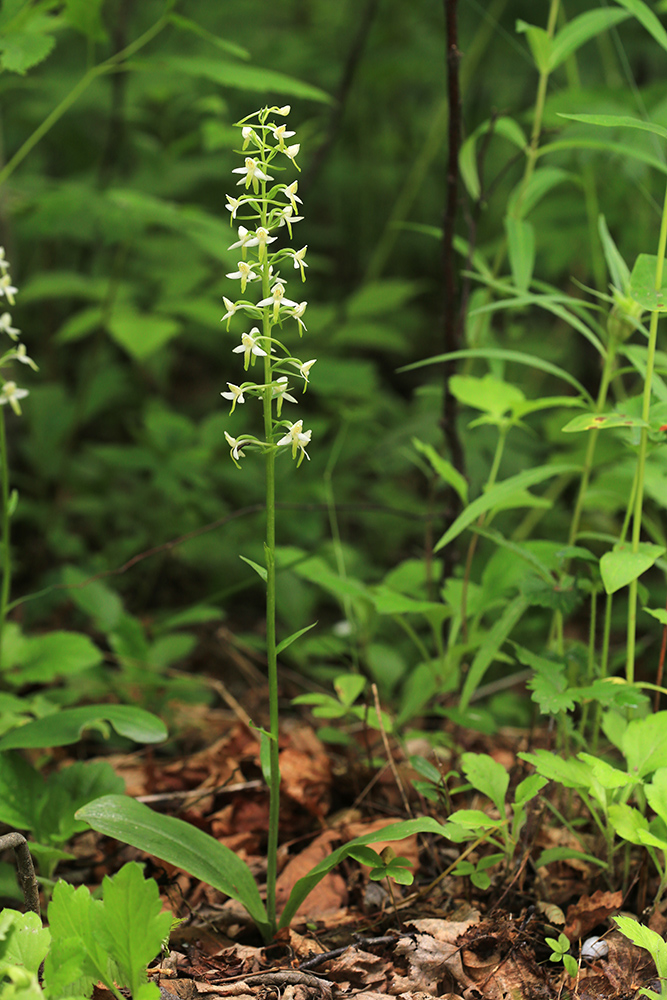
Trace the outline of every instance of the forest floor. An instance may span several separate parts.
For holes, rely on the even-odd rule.
[[[155,962],[149,976],[160,985],[162,1000],[210,994],[220,997],[344,1000],[376,1000],[387,995],[416,1000],[545,1000],[564,996],[584,1000],[627,1000],[643,986],[660,991],[652,960],[617,931],[610,917],[622,910],[637,913],[637,904],[650,899],[651,875],[637,860],[626,889],[605,883],[598,867],[577,858],[535,867],[535,858],[546,849],[563,846],[600,856],[595,830],[583,821],[576,838],[535,798],[510,871],[501,864],[490,870],[491,884],[482,892],[467,879],[447,873],[467,845],[419,835],[391,845],[397,854],[409,858],[416,881],[409,886],[369,881],[368,870],[348,859],[321,881],[303,904],[289,930],[282,930],[272,945],[264,946],[242,908],[210,887],[168,865],[91,831],[74,840],[75,862],[60,869],[63,878],[86,882],[93,888],[128,860],[144,861],[147,875],[157,878],[163,903],[181,922],[172,933],[169,956]],[[338,845],[400,819],[431,814],[444,823],[451,809],[474,808],[494,813],[487,799],[472,790],[455,794],[451,802],[428,802],[414,790],[409,754],[430,755],[431,744],[421,735],[406,748],[374,730],[358,727],[348,747],[322,743],[307,712],[288,707],[281,725],[280,760],[282,783],[278,894],[278,909],[296,881]],[[261,774],[258,738],[248,724],[266,725],[267,694],[262,673],[248,660],[233,695],[221,681],[211,681],[219,696],[218,707],[172,705],[170,751],[151,749],[106,758],[126,781],[127,792],[158,811],[186,819],[235,851],[250,867],[260,886],[264,883],[268,796]],[[487,753],[509,770],[512,787],[532,770],[516,754],[552,744],[547,731],[502,730],[491,737],[450,727],[438,756],[444,774],[455,769],[461,751]],[[579,967],[576,977],[568,976],[544,939],[566,933]],[[582,958],[581,944],[593,934],[604,940],[604,958]],[[656,912],[649,924],[664,935],[667,921]],[[468,860],[478,859],[494,850],[483,844]],[[282,693],[289,707],[290,681],[286,679]],[[98,988],[95,1000],[106,1000],[105,990]],[[440,734],[449,722],[437,720]]]

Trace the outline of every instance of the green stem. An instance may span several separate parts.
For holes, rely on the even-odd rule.
[[[11,584],[10,520],[9,505],[10,500],[9,489],[9,480],[4,409],[0,407],[0,502],[1,506],[0,515],[0,540],[2,547],[2,580],[0,584],[0,667],[2,664],[2,644]]]
[[[276,928],[276,889],[280,799],[279,734],[279,708],[276,640],[276,583],[275,560],[276,539],[275,526],[275,464],[276,450],[273,444],[273,395],[271,384],[273,379],[270,341],[271,327],[271,307],[266,305],[263,309],[263,343],[266,350],[264,361],[264,380],[266,387],[263,396],[264,435],[268,446],[265,455],[266,523],[265,557],[267,574],[266,585],[266,649],[269,699],[269,811],[267,855],[266,904],[268,920],[272,928]],[[266,246],[259,256],[262,267],[262,298],[268,298],[270,294],[269,270]],[[261,213],[261,226],[265,227],[267,221],[266,182],[262,182]]]
[[[632,530],[632,553],[638,552],[641,534],[645,469],[648,447],[648,427],[643,425],[640,434],[640,440],[637,464],[637,475]],[[654,370],[659,314],[659,310],[653,310],[650,317],[646,370],[642,408],[642,420],[646,426],[649,422],[653,372]],[[638,581],[636,577],[630,584],[628,611],[626,678],[628,683],[633,683],[635,654]],[[655,289],[658,293],[662,286],[665,251],[667,244],[667,189],[666,187],[662,214],[656,262]]]

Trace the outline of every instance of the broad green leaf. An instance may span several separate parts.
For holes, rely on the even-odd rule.
[[[505,217],[505,226],[508,243],[508,249],[511,269],[514,282],[518,290],[523,292],[527,290],[531,282],[535,260],[535,234],[533,225],[525,220],[509,215]]]
[[[154,715],[136,706],[107,704],[85,706],[69,709],[63,709],[54,714],[32,721],[0,738],[0,750],[19,748],[44,748],[67,745],[77,742],[86,730],[98,726],[100,722],[108,721],[120,735],[139,743],[151,743],[162,742],[167,736],[167,730],[163,722]]]
[[[434,614],[443,620],[451,614],[450,609],[443,603],[416,599],[384,585],[379,585],[373,589],[370,596],[376,610],[380,615],[427,614]]]
[[[72,566],[66,566],[63,570],[63,581],[69,589],[68,596],[76,605],[93,619],[96,628],[105,633],[110,632],[117,625],[123,610],[123,604],[118,594],[104,582],[100,580],[91,580],[89,575]]]
[[[640,254],[637,258],[630,277],[629,292],[630,297],[648,311],[667,312],[667,275],[663,275],[660,291],[655,289],[657,256],[648,254]]]
[[[0,822],[19,830],[32,830],[36,824],[36,818],[45,798],[45,783],[41,774],[19,753],[3,753],[0,757]]]
[[[350,674],[340,675],[334,679],[334,688],[338,697],[343,704],[348,707],[352,705],[363,691],[367,682],[365,677],[358,674]]]
[[[660,711],[644,718],[632,720],[628,724],[622,736],[622,748],[627,764],[627,769],[639,779],[643,778],[652,772],[667,766],[667,711]]]
[[[459,516],[439,540],[433,551],[437,551],[448,544],[477,519],[481,514],[501,505],[510,499],[516,493],[551,478],[558,476],[578,473],[580,469],[575,465],[550,465],[528,470],[511,477],[495,485],[471,503]]]
[[[300,906],[315,886],[349,854],[350,850],[360,845],[366,845],[379,842],[392,842],[399,841],[418,833],[432,833],[447,837],[453,828],[453,824],[442,825],[430,817],[417,819],[396,823],[357,838],[334,851],[313,868],[308,874],[297,881],[280,916],[279,928],[287,927]]]
[[[554,753],[540,749],[533,753],[526,753],[522,752],[518,754],[520,758],[534,765],[538,773],[547,779],[556,781],[568,788],[577,788],[586,789],[590,787],[592,779],[592,773],[590,767],[583,761],[573,758],[565,759]]]
[[[507,208],[507,214],[522,219],[526,217],[539,202],[553,187],[566,181],[573,180],[572,174],[560,168],[542,167],[533,173],[527,185],[520,180],[509,197]]]
[[[553,71],[583,44],[603,32],[627,19],[629,14],[617,8],[602,8],[587,11],[576,17],[559,30],[552,42],[549,70]]]
[[[562,139],[542,145],[537,152],[537,158],[572,149],[588,149],[605,153],[605,162],[609,162],[612,156],[616,156],[622,159],[635,159],[650,166],[659,172],[667,173],[667,164],[646,150],[634,145],[607,139],[598,139],[585,135]]]
[[[461,809],[450,814],[449,821],[470,830],[480,830],[496,828],[503,824],[503,819],[494,819],[490,817],[484,812],[480,810],[470,809]]]
[[[571,114],[559,113],[559,117],[583,123],[605,127],[626,128],[633,128],[651,133],[667,139],[667,129],[657,124],[623,115],[583,114]]]
[[[498,348],[477,348],[451,352],[446,354],[433,356],[400,368],[398,372],[404,372],[428,365],[453,360],[468,358],[481,358],[491,360],[502,360],[528,366],[546,372],[562,379],[575,387],[580,394],[592,404],[592,398],[585,388],[567,371],[541,358],[520,352]]]
[[[471,197],[475,201],[479,200],[481,193],[481,185],[479,175],[477,159],[477,139],[489,132],[507,139],[521,150],[527,149],[527,141],[522,129],[511,117],[502,116],[495,119],[488,120],[481,124],[462,144],[459,155],[459,166],[464,183]]]
[[[126,305],[115,309],[106,323],[107,332],[133,358],[140,361],[144,360],[164,346],[169,341],[180,333],[181,327],[176,320],[147,313],[141,313]]]
[[[413,436],[412,441],[413,447],[427,458],[434,470],[442,480],[454,489],[464,505],[468,504],[468,484],[466,480],[450,462],[439,455],[434,447],[421,441]]]
[[[276,650],[276,654],[279,655],[301,636],[317,625],[317,621],[307,626],[298,630],[278,643]]]
[[[656,814],[667,824],[667,767],[659,767],[654,774],[651,783],[645,786],[644,789],[648,803]]]
[[[77,761],[49,776],[45,783],[45,795],[42,808],[38,810],[32,830],[35,839],[46,845],[62,845],[76,833],[86,829],[87,825],[74,819],[75,810],[105,794],[124,794],[125,782],[105,760],[87,761]]]
[[[536,860],[536,867],[538,868],[554,862],[565,861],[572,859],[577,859],[581,861],[595,864],[604,869],[608,867],[606,862],[594,856],[569,848],[561,847],[544,850]]]
[[[624,427],[647,427],[648,425],[640,418],[621,413],[587,413],[578,416],[569,421],[562,429],[563,432],[570,433],[581,432],[591,430],[600,430]]]
[[[626,542],[617,544],[612,551],[605,553],[600,560],[600,570],[604,586],[608,595],[613,593],[637,579],[653,565],[666,551],[665,547],[649,543],[640,543],[637,551],[633,551],[631,544]]]
[[[89,637],[81,633],[59,631],[55,630],[41,635],[24,637],[19,661],[13,670],[4,672],[3,676],[9,683],[20,686],[31,683],[48,683],[60,678],[70,677],[97,665],[103,661],[102,653]]]
[[[349,318],[354,319],[366,318],[390,314],[403,307],[423,291],[424,287],[421,282],[396,279],[386,279],[365,284],[348,299],[346,305],[346,313]]]
[[[66,0],[64,15],[66,21],[74,28],[82,33],[92,42],[103,42],[108,38],[101,19],[101,10],[104,0]]]
[[[519,405],[525,401],[525,396],[519,388],[492,375],[488,374],[482,377],[459,375],[453,375],[449,380],[449,388],[458,401],[466,405],[489,413],[495,420],[499,420],[503,415],[514,410]]]
[[[34,14],[28,19],[24,19],[18,29],[8,31],[0,36],[0,64],[3,70],[11,71],[23,75],[30,69],[45,60],[56,44],[55,39],[51,33],[58,24],[58,19],[39,13],[36,8]]]
[[[146,967],[160,952],[164,939],[168,937],[172,919],[170,913],[162,912],[157,883],[152,879],[145,879],[141,867],[136,861],[124,865],[112,879],[105,875],[102,887],[104,907],[102,911],[105,943],[109,953],[118,966],[125,984],[130,990],[132,997],[136,997],[140,986],[146,982]]]
[[[612,803],[609,808],[608,813],[609,821],[617,834],[628,842],[639,845],[641,844],[640,831],[648,831],[648,822],[641,812],[625,803]]]
[[[266,584],[267,578],[267,572],[266,568],[260,565],[246,557],[240,555],[239,558],[250,566],[258,575]]]
[[[486,795],[495,805],[501,816],[505,816],[505,799],[509,783],[509,774],[503,766],[487,754],[465,753],[461,756],[462,769],[468,781],[472,784],[474,788]]]
[[[537,774],[533,774],[522,780],[516,787],[514,799],[513,809],[521,808],[529,801],[536,796],[547,783],[547,779]]]
[[[663,625],[667,625],[667,609],[651,609],[644,607],[642,610],[649,614],[656,619]]]
[[[475,692],[488,668],[496,658],[502,644],[506,641],[512,630],[529,606],[522,596],[518,596],[508,604],[482,642],[475,656],[466,676],[459,703],[459,709],[464,712],[468,709],[470,700]]]
[[[611,790],[624,787],[635,784],[636,780],[634,776],[612,766],[602,759],[581,751],[577,756],[591,767],[592,772],[596,780],[606,789]]]
[[[4,940],[0,948],[0,976],[11,966],[20,966],[32,973],[36,974],[48,951],[51,938],[50,930],[42,926],[40,915],[32,912],[21,913],[6,909],[3,913],[4,920],[3,924]]]
[[[182,820],[154,812],[145,805],[129,797],[112,795],[103,797],[85,806],[77,812],[77,818],[83,820],[96,830],[155,856],[178,867],[236,900],[243,905],[264,936],[270,935],[265,908],[253,877],[247,865],[232,851],[207,834]]]
[[[639,21],[658,43],[663,49],[667,50],[667,33],[659,20],[649,6],[642,0],[616,0],[619,4],[627,9]]]
[[[532,25],[520,19],[516,23],[516,33],[525,33],[531,50],[536,67],[540,73],[548,73],[552,56],[552,40],[547,31],[540,27]]]
[[[630,277],[630,272],[609,232],[604,215],[600,214],[598,221],[598,229],[611,279],[613,285],[619,292],[626,293],[629,287]]]
[[[223,87],[273,94],[281,94],[330,104],[334,101],[325,91],[281,72],[226,61],[222,59],[208,59],[201,56],[176,56],[170,53],[169,62],[169,74],[182,74],[203,78]],[[146,61],[144,65],[149,72],[153,69],[154,63]]]

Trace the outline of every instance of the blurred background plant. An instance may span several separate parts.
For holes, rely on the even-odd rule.
[[[493,279],[507,282],[492,294],[506,299],[510,265],[501,265],[510,197],[526,174],[526,155],[516,134],[530,138],[540,77],[517,19],[537,19],[528,0],[460,1],[458,8],[463,140],[469,137],[456,231],[460,266],[488,277],[487,287],[460,278],[466,316],[459,346],[487,351],[486,361],[463,359],[458,374],[472,379],[491,375],[518,390],[482,420],[464,384],[455,384],[467,484],[442,465],[443,367],[396,370],[444,351],[441,240],[446,191],[448,117],[444,5],[312,0],[245,0],[244,5],[115,0],[30,4],[4,0],[0,14],[1,156],[0,234],[22,293],[21,327],[30,330],[41,373],[20,426],[11,427],[10,459],[21,500],[14,519],[14,615],[24,629],[86,626],[121,660],[114,681],[127,695],[149,661],[159,670],[186,661],[195,647],[179,628],[211,624],[222,613],[247,643],[261,648],[262,593],[238,558],[240,551],[261,563],[262,469],[249,463],[242,478],[229,460],[223,430],[236,431],[219,396],[242,321],[221,324],[227,272],[236,264],[223,197],[234,161],[232,125],[252,103],[291,102],[308,155],[298,185],[310,208],[298,237],[310,247],[308,327],[320,371],[309,397],[309,425],[319,443],[306,478],[282,470],[281,612],[287,632],[320,621],[290,652],[294,666],[322,682],[359,668],[378,684],[381,698],[410,704],[402,725],[434,695],[458,688],[462,666],[481,651],[488,662],[478,675],[492,684],[513,660],[492,628],[504,613],[522,647],[543,646],[555,612],[569,615],[599,582],[580,553],[575,573],[561,550],[568,541],[575,487],[570,476],[556,478],[542,505],[499,511],[471,551],[461,539],[438,557],[432,549],[466,501],[481,495],[503,434],[501,480],[545,463],[581,463],[586,440],[561,433],[570,410],[523,405],[573,392],[555,372],[488,355],[494,349],[520,351],[562,368],[595,398],[599,380],[599,356],[559,311],[514,295],[513,307],[487,312]],[[602,147],[590,127],[558,117],[559,112],[631,114],[667,124],[660,51],[637,20],[616,6],[607,26],[545,76],[541,148],[549,147],[550,186],[529,204],[536,241],[530,272],[513,255],[511,278],[536,292],[558,289],[582,303],[570,310],[604,324],[581,285],[609,292],[598,222],[600,210],[625,261],[654,245],[665,152],[653,134],[634,133],[632,158]],[[627,430],[601,434],[582,526],[608,539],[619,532],[632,474]],[[527,561],[490,532],[523,543],[539,523],[540,539],[528,544],[540,568],[529,617],[515,614]],[[483,726],[527,720],[527,708],[502,690],[491,691]],[[581,679],[588,665],[588,634],[573,614],[565,668]],[[665,477],[657,466],[647,480],[649,527],[660,541]],[[558,30],[596,5],[589,0],[565,0],[554,8]],[[112,572],[95,598],[52,587]],[[659,643],[659,624],[646,620],[639,650]],[[615,396],[632,395],[633,369],[616,381]],[[624,612],[617,600],[611,621],[622,637]],[[573,582],[559,589],[554,582],[567,570]],[[665,605],[657,572],[655,605]]]

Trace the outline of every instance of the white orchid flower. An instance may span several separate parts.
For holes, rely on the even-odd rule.
[[[288,315],[296,319],[299,326],[299,335],[302,336],[302,331],[308,331],[302,319],[303,316],[307,307],[307,301],[303,301],[294,308],[288,311]]]
[[[244,248],[253,244],[250,242],[253,238],[252,234],[243,226],[239,226],[238,230],[239,240],[228,247],[228,251],[239,247]]]
[[[273,180],[273,177],[265,173],[259,166],[256,158],[250,157],[246,157],[244,167],[234,168],[232,172],[245,175],[237,182],[237,186],[244,184],[247,189],[252,185],[253,191],[257,194],[259,187],[257,182],[262,181]]]
[[[0,246],[0,269],[4,274],[9,268],[9,263],[6,258],[5,254],[5,250],[4,246]]]
[[[303,220],[304,216],[294,215],[294,211],[291,205],[285,206],[285,207],[285,208],[274,213],[274,219],[279,227],[287,225],[290,237],[292,239],[292,225]]]
[[[28,390],[17,387],[16,383],[12,381],[7,381],[4,384],[0,393],[0,406],[9,403],[13,410],[17,415],[21,415],[21,408],[18,401],[23,398],[27,397],[29,394]]]
[[[277,384],[272,385],[272,398],[277,399],[277,415],[280,419],[283,401],[288,401],[296,404],[299,401],[287,392],[289,388],[287,375],[277,379]]]
[[[233,460],[238,466],[238,459],[246,456],[241,449],[244,443],[243,439],[237,439],[233,437],[226,431],[224,431],[224,435],[230,447],[230,453]]]
[[[13,340],[17,340],[21,331],[18,329],[11,326],[11,316],[9,312],[4,312],[0,317],[0,332],[5,333]]]
[[[279,126],[272,126],[272,133],[274,138],[278,144],[278,149],[284,151],[285,149],[284,140],[297,134],[293,131],[288,131],[286,123]]]
[[[229,273],[225,276],[231,279],[241,279],[241,289],[242,295],[245,291],[247,282],[254,280],[259,279],[259,275],[256,274],[253,269],[254,265],[241,260],[237,265],[238,269],[237,272]]]
[[[230,412],[230,414],[234,412],[235,407],[237,403],[242,404],[246,401],[243,394],[243,389],[239,386],[228,382],[227,384],[230,391],[228,392],[221,392],[221,396],[232,401],[232,406]]]
[[[318,359],[312,359],[306,362],[302,363],[295,361],[290,362],[297,367],[301,376],[304,380],[304,391],[305,393],[308,383],[310,370],[317,360]]]
[[[296,205],[299,204],[303,204],[302,200],[297,196],[298,184],[298,180],[284,188],[284,193],[287,197],[291,205],[294,212],[298,212]]]
[[[7,299],[10,305],[14,306],[14,295],[19,291],[16,287],[11,285],[11,277],[6,273],[0,277],[0,298],[4,295]]]
[[[14,354],[15,359],[21,363],[26,364],[31,367],[35,371],[39,371],[38,367],[34,361],[26,354],[26,345],[22,343],[18,345]]]
[[[292,251],[291,255],[293,259],[295,269],[300,269],[302,281],[305,281],[304,267],[305,268],[309,266],[305,261],[305,257],[307,249],[307,244],[298,251]]]
[[[285,297],[285,291],[284,282],[277,278],[269,297],[260,300],[257,304],[258,307],[269,305],[273,305],[273,319],[274,323],[278,321],[280,306],[285,306],[298,307],[297,303],[290,299]]]
[[[244,369],[247,370],[251,361],[254,365],[254,356],[267,356],[267,352],[259,346],[258,341],[260,333],[258,328],[254,326],[249,333],[243,333],[241,338],[242,344],[233,349],[233,353],[244,353]]]
[[[297,166],[295,159],[299,152],[300,148],[300,144],[297,143],[282,149],[282,152]]]
[[[226,197],[228,204],[225,206],[227,210],[231,212],[230,225],[232,220],[235,220],[237,211],[243,203],[243,199],[237,199],[227,194]]]
[[[223,302],[227,311],[221,319],[221,323],[227,321],[227,330],[229,330],[230,320],[239,307],[238,305],[227,298],[223,295]]]
[[[277,446],[282,446],[291,445],[292,449],[292,458],[296,459],[298,451],[301,452],[298,463],[300,465],[304,456],[309,460],[305,447],[311,440],[312,430],[303,431],[303,421],[299,420],[292,424],[288,424],[288,433],[277,442]]]

